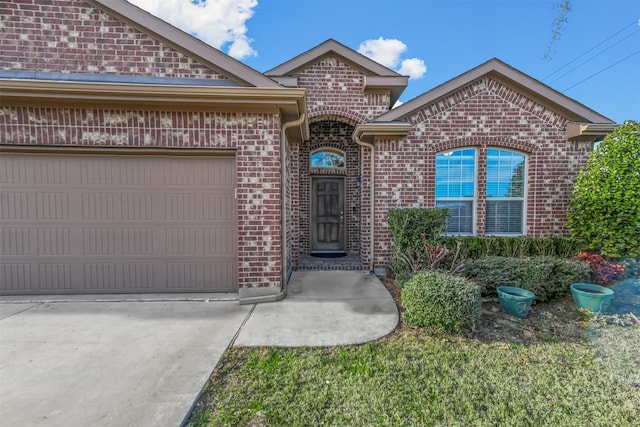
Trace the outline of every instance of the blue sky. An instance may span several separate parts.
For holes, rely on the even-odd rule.
[[[368,55],[395,70],[413,76],[400,100],[405,102],[495,57],[617,122],[631,119],[640,121],[640,0],[606,1],[571,0],[566,22],[551,47],[550,58],[544,58],[552,39],[552,22],[559,12],[557,6],[561,0],[504,1],[474,0],[214,0],[129,0],[231,55],[259,71],[264,72],[308,50],[330,38]]]

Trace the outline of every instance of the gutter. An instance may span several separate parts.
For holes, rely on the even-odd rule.
[[[287,142],[286,135],[286,130],[292,127],[301,125],[306,119],[306,113],[301,113],[298,119],[284,123],[281,130],[280,143],[280,175],[281,191],[280,195],[281,199],[281,277],[281,294],[286,297],[287,273],[287,217],[286,194],[286,180],[287,176],[286,163],[286,146]]]
[[[374,272],[374,222],[375,193],[375,148],[374,143],[368,143],[363,141],[359,138],[358,134],[354,132],[353,139],[358,145],[370,148],[371,153],[370,170],[370,246],[370,258],[369,271],[372,275]]]
[[[398,122],[365,123],[357,125],[352,135],[352,139],[360,146],[370,148],[371,152],[370,173],[370,213],[371,217],[370,232],[370,247],[371,255],[369,268],[370,274],[375,274],[375,266],[374,262],[375,248],[375,226],[374,228],[375,215],[375,138],[378,137],[393,139],[402,139],[406,137],[412,127],[410,123],[396,121]],[[361,139],[366,137],[371,139],[372,142],[366,142]]]
[[[286,287],[287,283],[287,225],[286,192],[286,181],[287,176],[286,163],[286,143],[287,145],[286,131],[290,128],[303,124],[306,119],[306,113],[301,113],[297,119],[282,124],[280,136],[280,186],[281,208],[281,286],[279,292],[273,293],[274,287],[252,288],[243,288],[239,289],[239,304],[241,305],[280,301],[286,297],[287,291]],[[303,138],[305,133],[303,131]]]

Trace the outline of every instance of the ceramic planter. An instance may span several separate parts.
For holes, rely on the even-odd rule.
[[[592,312],[604,312],[609,306],[614,295],[614,290],[599,285],[587,283],[575,283],[570,286],[573,298],[576,305],[579,309],[586,309]]]
[[[500,304],[502,311],[512,316],[520,318],[526,318],[530,309],[532,303],[535,298],[535,294],[527,290],[521,288],[508,286],[502,286],[497,288]]]

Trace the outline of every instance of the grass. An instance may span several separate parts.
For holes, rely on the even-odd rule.
[[[429,335],[422,329],[404,326],[388,337],[366,345],[325,348],[232,348],[226,352],[205,389],[191,419],[191,425],[200,426],[529,426],[640,426],[640,388],[620,380],[603,365],[587,342],[548,341],[523,344],[497,341],[487,342],[454,336]]]

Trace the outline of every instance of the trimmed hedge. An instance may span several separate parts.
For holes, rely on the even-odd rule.
[[[586,249],[585,243],[575,238],[554,236],[542,238],[526,237],[491,236],[454,236],[442,238],[448,249],[455,250],[457,242],[461,243],[459,257],[463,259],[470,259],[474,260],[489,256],[518,257],[550,256],[564,258],[573,258]]]
[[[403,314],[406,324],[430,327],[438,330],[444,330],[457,333],[467,330],[473,331],[478,320],[480,312],[480,288],[465,278],[437,271],[424,271],[416,274],[405,285],[402,289],[402,303],[405,309]]]
[[[483,295],[495,295],[497,286],[515,286],[531,291],[536,295],[538,301],[545,301],[565,295],[568,291],[570,283],[581,282],[589,282],[591,271],[589,264],[582,261],[562,259],[555,257],[544,256],[540,257],[523,258],[501,257],[487,257],[466,264],[461,274],[480,286]]]

